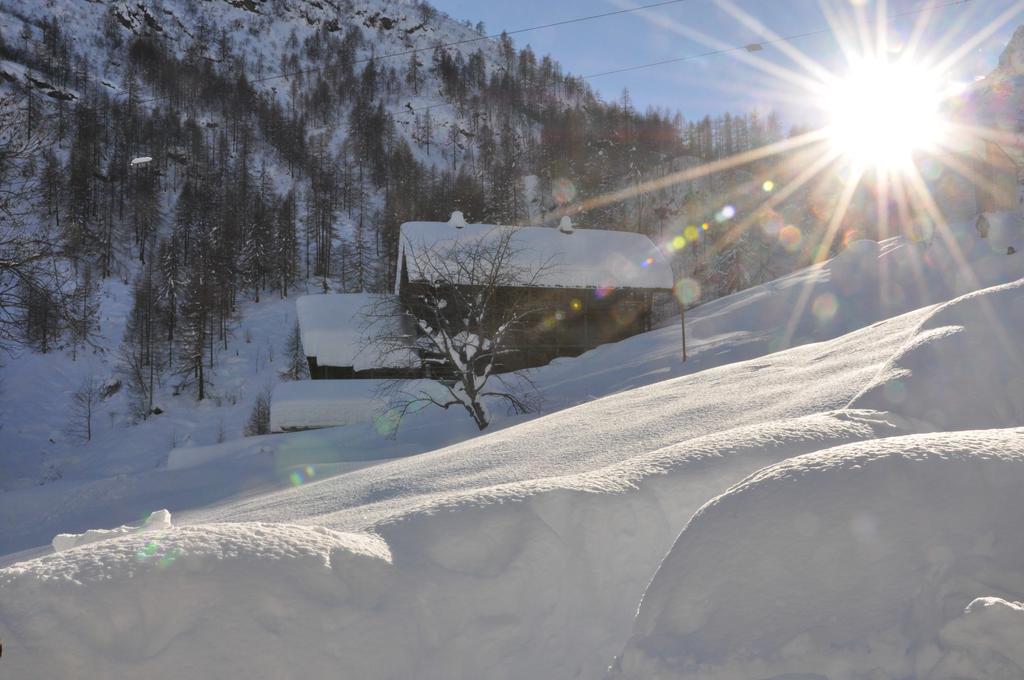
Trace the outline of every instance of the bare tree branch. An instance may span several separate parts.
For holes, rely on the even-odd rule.
[[[396,353],[405,352],[411,369],[413,361],[435,380],[443,397],[424,389],[407,390],[407,381],[389,381],[383,388],[391,412],[400,419],[409,412],[430,406],[446,409],[462,406],[482,431],[491,421],[485,401],[504,403],[511,413],[526,413],[538,410],[540,398],[525,369],[508,371],[518,349],[510,338],[534,316],[544,311],[530,293],[552,266],[551,258],[528,252],[517,243],[514,228],[497,227],[481,237],[432,244],[427,247],[407,247],[405,251],[418,278],[407,287],[400,301],[389,300],[369,311],[367,329],[378,328],[378,332],[365,333],[367,348],[376,348],[383,365],[393,365]],[[380,324],[380,319],[400,313],[413,317],[415,333],[394,333],[395,324]]]

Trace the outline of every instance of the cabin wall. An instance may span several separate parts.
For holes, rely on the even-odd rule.
[[[515,351],[504,356],[498,368],[504,372],[545,365],[555,358],[576,356],[599,345],[618,341],[652,329],[654,291],[642,289],[605,290],[549,288],[510,288],[496,290],[496,308],[512,305],[534,308],[521,327],[509,335],[507,342]],[[433,310],[425,310],[420,299],[428,293],[428,285],[405,283],[400,293],[402,303],[412,315],[433,314]],[[445,311],[448,321],[456,328],[460,312],[451,295]],[[443,374],[443,370],[435,367],[432,372]],[[493,323],[498,323],[498,313]]]

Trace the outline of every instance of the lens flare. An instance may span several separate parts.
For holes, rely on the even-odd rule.
[[[180,555],[180,551],[177,547],[165,548],[155,541],[150,541],[136,552],[135,557],[137,562],[154,564],[161,569],[169,567],[176,559]]]
[[[830,293],[824,293],[817,296],[812,303],[812,312],[816,319],[821,323],[826,323],[832,320],[836,315],[839,306],[838,301],[834,295]]]
[[[293,486],[300,486],[312,480],[316,475],[316,470],[314,466],[307,465],[302,468],[294,470],[290,473],[289,478],[290,481]]]
[[[689,305],[699,300],[701,295],[701,288],[699,282],[690,278],[684,278],[677,281],[674,287],[674,294],[678,301],[684,305]]]
[[[398,429],[401,419],[400,413],[394,409],[389,410],[374,417],[373,421],[375,429],[381,436],[388,437],[392,436]]]
[[[565,205],[575,200],[577,192],[574,183],[570,180],[564,177],[555,179],[552,183],[552,197],[555,203],[559,205]]]
[[[801,249],[803,238],[800,229],[792,225],[788,225],[779,230],[779,239],[780,243],[785,250],[791,253],[796,253]]]
[[[687,242],[686,238],[681,235],[677,235],[671,240],[670,244],[671,250],[681,250],[686,247]]]
[[[907,165],[915,151],[933,149],[943,136],[944,126],[940,111],[942,88],[936,73],[907,60],[892,62],[884,57],[862,59],[854,64],[848,77],[834,83],[826,103],[832,119],[828,134],[836,150],[860,164],[882,168],[894,168]]]

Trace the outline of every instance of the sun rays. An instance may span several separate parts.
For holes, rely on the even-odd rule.
[[[834,72],[729,0],[715,0],[715,5],[787,60],[767,60],[761,50],[725,50],[725,42],[653,12],[643,16],[657,27],[715,50],[723,50],[773,83],[777,101],[797,99],[829,120],[820,128],[759,148],[601,195],[561,204],[549,218],[595,209],[692,180],[758,164],[756,176],[715,197],[720,208],[726,206],[737,213],[718,225],[708,216],[718,233],[713,246],[704,243],[699,219],[693,231],[701,240],[701,258],[712,257],[776,214],[774,210],[799,191],[831,182],[832,200],[828,214],[820,215],[815,243],[805,244],[816,260],[828,258],[838,244],[862,234],[881,239],[902,234],[911,240],[942,243],[963,277],[973,275],[936,196],[937,178],[968,185],[980,195],[997,192],[979,148],[987,144],[1022,146],[1019,135],[998,126],[955,119],[959,110],[968,105],[978,85],[953,82],[948,73],[978,46],[1024,12],[1024,0],[1016,1],[980,30],[966,31],[966,18],[979,10],[978,4],[936,0],[892,13],[887,0],[817,0],[847,64],[843,72]],[[875,203],[861,211],[871,228],[847,228],[848,217],[862,194]],[[802,297],[787,327],[788,345],[809,302],[809,294]],[[685,247],[690,238],[669,233],[665,245],[671,252]],[[735,211],[739,196],[764,195],[764,199]],[[902,33],[896,28],[896,18],[912,25]],[[926,286],[923,272],[915,271],[919,285]],[[781,240],[787,226],[772,233]],[[921,268],[920,262],[913,258],[908,266]]]

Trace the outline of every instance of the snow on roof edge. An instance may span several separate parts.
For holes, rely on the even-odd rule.
[[[411,282],[428,280],[406,254],[433,248],[438,244],[457,244],[478,241],[505,230],[514,230],[517,239],[525,241],[521,265],[527,270],[536,269],[536,263],[526,261],[530,252],[553,257],[556,263],[531,287],[554,288],[618,288],[671,290],[675,281],[667,255],[643,233],[610,230],[577,228],[570,234],[556,228],[537,226],[496,225],[476,223],[457,229],[447,222],[414,221],[403,223],[400,230],[398,267],[396,272],[395,293],[400,291],[403,265]]]

